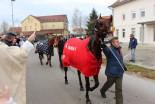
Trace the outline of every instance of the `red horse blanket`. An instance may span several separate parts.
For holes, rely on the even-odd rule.
[[[95,56],[93,56],[93,54],[89,51],[88,46],[88,42],[90,38],[90,37],[88,38],[83,40],[75,38],[72,38],[67,41],[64,46],[63,54],[62,59],[63,67],[73,66],[73,67],[78,69],[82,74],[88,77],[96,75],[99,73],[102,61],[102,56],[100,60],[97,60]]]

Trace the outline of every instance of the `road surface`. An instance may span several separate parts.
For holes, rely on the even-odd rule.
[[[55,48],[55,56],[52,57],[51,62],[53,66],[54,67],[52,67],[45,65],[46,61],[46,56],[43,62],[43,66],[40,65],[38,54],[34,54],[34,50],[30,52],[27,63],[26,82],[27,103],[28,104],[86,104],[85,101],[85,91],[81,92],[79,86],[78,77],[76,73],[77,71],[73,68],[71,66],[68,72],[68,79],[69,83],[67,86],[64,82],[64,71],[60,69],[59,64],[57,51]],[[130,75],[124,74],[123,85],[124,104],[155,104],[155,83],[149,82]],[[102,67],[100,72],[99,75],[99,81],[100,83],[99,87],[89,94],[92,104],[115,104],[115,93],[114,86],[108,90],[106,94],[108,98],[104,99],[102,98],[99,91],[102,86],[105,82],[106,81],[106,77],[104,73],[104,67]],[[84,86],[85,86],[84,77],[82,76]],[[91,80],[91,85],[93,85],[93,83]]]

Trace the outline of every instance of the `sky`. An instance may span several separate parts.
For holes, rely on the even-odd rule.
[[[53,15],[57,15],[66,14],[68,18],[69,22],[69,27],[71,27],[71,23],[73,15],[75,9],[78,8],[79,10],[82,14],[82,16],[87,17],[85,16],[89,17],[89,15],[94,7],[96,11],[103,16],[111,15],[112,14],[112,10],[107,7],[109,6],[118,0],[16,0],[14,1],[13,2],[13,9],[14,25],[17,26],[21,26],[21,22],[30,15],[39,16]],[[4,21],[8,22],[11,27],[12,24],[12,11],[11,0],[0,0],[0,24]]]

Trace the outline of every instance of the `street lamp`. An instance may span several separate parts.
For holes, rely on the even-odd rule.
[[[16,0],[11,0],[12,10],[12,22],[13,32],[14,34],[14,27],[13,14],[13,1],[14,1]]]

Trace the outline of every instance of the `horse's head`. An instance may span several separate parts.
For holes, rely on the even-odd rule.
[[[49,47],[53,47],[54,43],[55,37],[50,37],[48,40],[48,45]]]
[[[102,18],[100,15],[99,19],[91,21],[90,23],[94,23],[95,24],[94,29],[96,37],[102,40],[103,43],[104,39],[106,36],[107,34],[108,36],[109,32],[110,25],[112,21],[112,17],[111,15],[110,19],[108,19]]]

